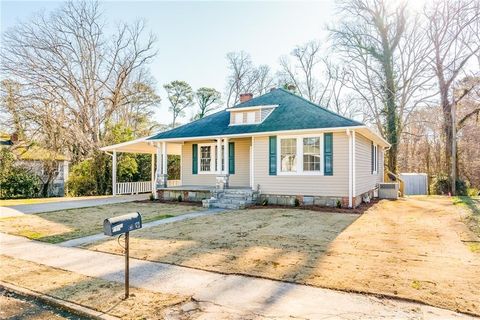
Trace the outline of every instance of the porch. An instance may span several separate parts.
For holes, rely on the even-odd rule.
[[[164,194],[180,196],[184,198],[198,198],[199,194],[203,199],[209,198],[213,190],[222,190],[231,188],[251,190],[252,175],[250,163],[251,158],[252,138],[227,139],[229,138],[202,139],[183,141],[147,141],[148,137],[102,148],[101,150],[112,156],[112,191],[113,195],[152,193],[155,198],[163,198]],[[120,153],[139,153],[151,155],[151,180],[134,182],[118,181],[117,166],[117,158]],[[169,179],[168,172],[169,168],[167,158],[171,155],[180,155],[180,179]]]

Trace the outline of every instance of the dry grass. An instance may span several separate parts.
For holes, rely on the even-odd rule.
[[[22,287],[81,305],[115,316],[125,319],[163,319],[163,311],[167,308],[188,301],[188,297],[153,292],[136,288],[131,288],[131,298],[123,300],[124,290],[123,284],[88,277],[75,273],[5,256],[0,256],[2,263],[0,274],[0,280]]]
[[[287,209],[262,209],[233,212],[174,223],[136,232],[131,244],[132,256],[143,259],[171,263],[225,273],[238,273],[349,291],[365,292],[399,297],[423,302],[440,307],[480,315],[480,255],[469,248],[463,241],[475,237],[462,220],[462,212],[447,198],[422,197],[396,201],[382,201],[361,215],[326,213]],[[92,245],[90,249],[117,253],[118,247],[113,240]]]
[[[57,243],[71,239],[90,235],[102,232],[103,224],[103,219],[110,217],[136,211],[140,212],[143,218],[143,222],[147,222],[175,216],[193,211],[203,210],[200,207],[172,204],[141,202],[124,203],[112,204],[93,207],[65,210],[36,214],[0,218],[0,232],[23,236],[33,239],[53,243]]]

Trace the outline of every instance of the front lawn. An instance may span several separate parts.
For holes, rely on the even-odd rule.
[[[104,219],[110,217],[138,211],[142,214],[143,222],[148,222],[175,216],[189,212],[202,210],[202,208],[194,206],[173,204],[142,202],[130,202],[128,203],[122,203],[75,209],[64,210],[37,214],[27,214],[19,216],[0,218],[0,232],[23,236],[33,239],[53,243],[57,243],[102,232]]]
[[[471,250],[464,242],[464,237],[476,238],[463,221],[463,213],[446,197],[415,197],[394,201],[382,201],[372,207],[362,215],[339,213],[328,213],[291,209],[261,209],[238,211],[173,223],[135,232],[131,239],[131,255],[137,258],[169,263],[225,273],[237,273],[348,291],[371,293],[415,300],[439,307],[480,315],[480,254]],[[90,245],[89,249],[122,254],[121,249],[113,239]]]

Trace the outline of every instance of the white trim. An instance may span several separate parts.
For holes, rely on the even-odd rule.
[[[229,108],[224,111],[230,112],[235,111],[243,111],[254,110],[258,110],[270,108],[275,108],[279,106],[280,105],[259,105],[257,106],[242,107],[236,108]]]
[[[215,143],[201,143],[203,144],[198,144],[198,153],[197,158],[198,156],[198,161],[197,166],[198,164],[198,171],[197,169],[198,174],[217,174],[216,167],[216,160],[214,156],[215,152]],[[201,171],[201,147],[204,146],[209,146],[211,147],[210,152],[210,171]],[[221,161],[220,163],[220,171],[221,169]]]
[[[112,164],[112,192],[113,196],[116,196],[117,194],[117,189],[116,191],[117,183],[117,156],[116,151],[113,151]]]
[[[340,132],[354,127],[335,127],[333,128],[318,128],[304,129],[286,130],[278,131],[258,132],[250,133],[234,134],[230,134],[222,135],[222,137],[234,138],[239,137],[265,136],[276,135],[276,136],[284,134],[290,135],[299,134],[310,132]],[[151,141],[167,141],[171,142],[180,141],[190,141],[203,140],[216,139],[220,136],[216,135],[210,136],[189,137],[177,138],[173,138],[150,140]],[[355,129],[362,128],[368,128],[365,126],[356,126]],[[313,135],[316,133],[310,133]]]
[[[319,176],[324,175],[324,149],[323,151],[324,143],[324,133],[314,134],[292,135],[277,135],[277,175],[306,176]],[[320,171],[303,171],[303,138],[320,138]],[[281,139],[296,139],[296,171],[286,172],[281,171]]]
[[[154,196],[155,196],[156,190],[155,173],[155,154],[151,154],[151,191],[153,195]]]
[[[223,171],[224,175],[229,174],[229,151],[228,138],[224,138],[223,141],[223,163],[224,161]],[[221,170],[222,161],[221,159],[220,162],[220,168]]]

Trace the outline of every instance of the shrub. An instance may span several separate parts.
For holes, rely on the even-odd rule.
[[[73,196],[85,196],[96,195],[98,194],[97,185],[93,171],[93,160],[85,160],[71,167],[71,169],[68,180],[68,186],[69,194]]]
[[[154,201],[155,199],[155,197],[153,193],[151,193],[149,197],[149,198],[150,201]]]
[[[40,194],[41,186],[41,182],[39,178],[35,174],[24,168],[18,167],[12,167],[9,172],[5,175],[0,183],[1,197],[6,198],[27,198],[38,197]]]
[[[467,195],[471,197],[477,196],[480,195],[480,190],[476,188],[468,188],[467,191]]]
[[[300,202],[298,198],[295,198],[294,202],[294,206],[297,207],[301,206],[300,205]]]
[[[341,202],[342,201],[338,200],[336,202],[336,208],[339,208],[339,210],[342,206]]]
[[[431,194],[445,195],[449,193],[451,189],[451,179],[445,175],[437,175],[432,181],[430,186],[430,190]],[[465,181],[457,179],[456,184],[456,195],[467,195],[467,191],[468,185]]]
[[[179,201],[177,202],[182,202],[183,200],[182,195],[178,195],[177,199]]]

